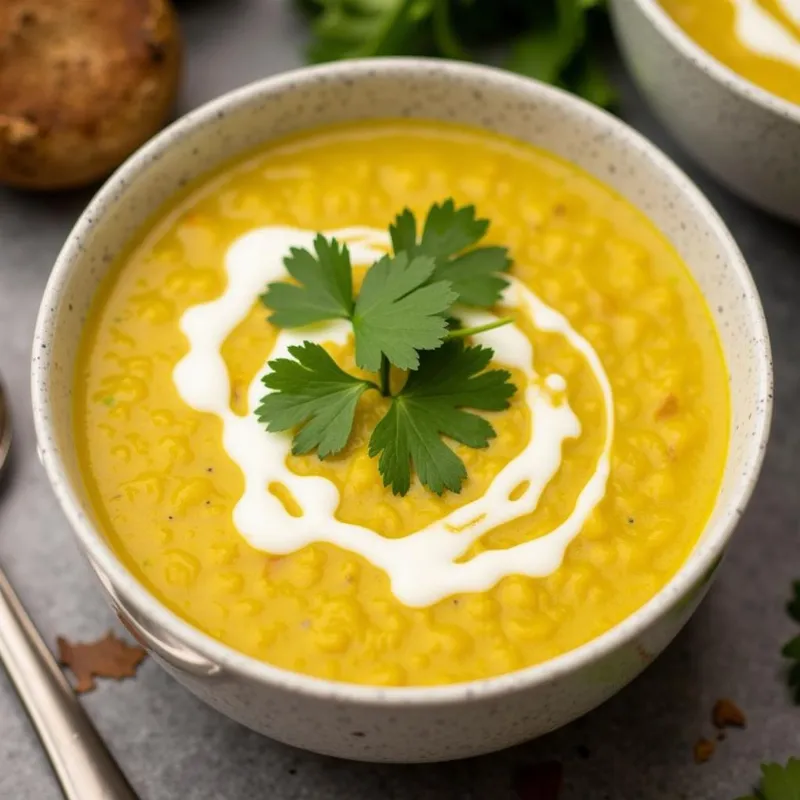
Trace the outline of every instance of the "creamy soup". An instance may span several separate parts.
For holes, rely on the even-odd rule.
[[[681,27],[708,52],[741,75],[771,92],[800,105],[800,0],[660,0],[661,4]]]
[[[161,211],[113,271],[98,295],[86,328],[76,386],[75,427],[87,485],[104,532],[122,561],[155,596],[190,623],[233,648],[283,668],[342,681],[392,686],[441,684],[492,676],[544,661],[597,637],[641,606],[669,580],[695,545],[713,507],[723,471],[729,426],[727,378],[719,343],[704,299],[675,251],[639,211],[589,175],[543,151],[486,132],[419,121],[384,121],[331,128],[278,141],[194,186]],[[335,456],[292,455],[290,434],[268,433],[255,416],[271,361],[304,339],[321,343],[340,367],[356,373],[352,331],[340,321],[292,331],[274,328],[259,297],[270,281],[288,280],[283,261],[292,247],[310,247],[317,231],[349,243],[358,286],[366,267],[390,248],[387,226],[404,206],[423,218],[430,205],[451,196],[490,221],[487,242],[508,247],[513,264],[496,308],[459,311],[462,322],[478,326],[509,315],[514,323],[474,336],[470,342],[493,348],[492,368],[506,368],[517,390],[506,410],[480,412],[497,433],[484,448],[448,442],[467,468],[462,490],[433,493],[413,475],[409,492],[399,496],[384,486],[368,438],[390,401],[369,390],[359,399],[349,444]]]

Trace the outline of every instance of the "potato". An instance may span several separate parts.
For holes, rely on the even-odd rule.
[[[181,46],[175,13],[167,0],[0,0],[0,182],[21,188],[54,189],[81,186],[103,178],[162,126],[174,101],[180,76]]]

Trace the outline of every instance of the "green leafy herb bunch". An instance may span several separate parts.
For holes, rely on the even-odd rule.
[[[605,0],[297,0],[312,16],[312,39],[309,51],[310,61],[317,62],[359,57],[411,55],[429,55],[468,61],[491,55],[499,49],[507,53],[499,63],[512,71],[564,88],[604,107],[613,106],[615,94],[602,66],[600,52],[609,39]]]

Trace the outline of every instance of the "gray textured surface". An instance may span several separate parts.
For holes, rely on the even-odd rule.
[[[800,576],[800,494],[795,471],[800,440],[797,397],[800,392],[800,233],[741,204],[686,162],[653,119],[625,78],[618,76],[623,93],[622,115],[685,166],[725,217],[750,262],[765,304],[776,354],[775,425],[763,477],[714,589],[692,622],[664,656],[629,688],[591,715],[542,740],[489,757],[444,765],[407,767],[349,764],[302,753],[257,737],[203,706],[149,662],[133,682],[105,684],[83,701],[145,800],[235,800],[259,797],[276,800],[507,800],[515,769],[550,757],[564,761],[566,772],[565,800],[729,800],[742,794],[757,773],[759,760],[800,755],[800,709],[791,706],[784,684],[779,646],[793,631],[783,609],[792,578]],[[56,253],[89,193],[42,197],[0,191],[0,371],[8,382],[16,415],[17,442],[13,467],[0,504],[0,558],[34,619],[50,644],[58,633],[77,638],[96,638],[114,622],[72,540],[35,456],[28,381],[29,349],[38,301]],[[246,81],[300,64],[303,26],[278,0],[186,0],[181,5],[189,60],[181,107],[183,111]],[[4,674],[0,669],[0,800],[56,800],[60,796],[36,739]],[[692,761],[691,747],[699,735],[710,732],[709,712],[714,700],[723,694],[735,698],[748,713],[749,729],[729,735],[711,762],[698,768]]]

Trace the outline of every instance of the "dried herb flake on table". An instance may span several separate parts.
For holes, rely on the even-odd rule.
[[[118,680],[135,677],[137,669],[148,653],[139,645],[131,645],[115,636],[114,632],[109,632],[106,636],[94,642],[82,643],[72,643],[62,637],[57,638],[59,664],[69,668],[77,680],[74,686],[76,693],[80,694],[92,691],[96,686],[95,677],[107,678]]]

